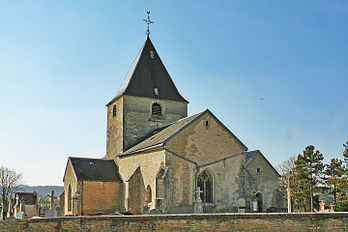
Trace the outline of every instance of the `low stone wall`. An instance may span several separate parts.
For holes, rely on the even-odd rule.
[[[67,217],[21,220],[10,220],[0,221],[0,231],[62,231],[66,232],[71,231],[249,231],[265,231],[269,232],[278,231],[290,231],[294,232],[315,231],[329,231],[331,232],[348,231],[348,212],[344,213],[298,213],[288,214],[284,213],[254,214],[191,214],[169,215],[152,215],[130,216],[99,216]]]

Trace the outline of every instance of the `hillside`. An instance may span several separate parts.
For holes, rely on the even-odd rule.
[[[62,186],[37,186],[21,185],[20,187],[19,185],[17,192],[32,192],[36,191],[39,197],[46,196],[48,196],[46,195],[52,191],[50,190],[54,190],[54,194],[55,196],[59,196],[64,190],[64,187]]]

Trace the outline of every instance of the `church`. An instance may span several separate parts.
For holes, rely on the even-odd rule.
[[[188,102],[179,92],[161,60],[148,34],[146,39],[116,95],[107,104],[107,133],[106,156],[100,159],[69,157],[65,168],[63,201],[64,215],[112,214],[116,212],[125,212],[133,214],[168,213],[245,212],[267,212],[283,207],[283,197],[279,190],[279,174],[259,150],[248,151],[247,146],[208,109],[189,116],[187,114]]]

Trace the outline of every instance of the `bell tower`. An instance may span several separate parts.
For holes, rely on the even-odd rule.
[[[115,97],[106,105],[107,109],[107,159],[114,159],[116,155],[123,153],[149,136],[155,129],[159,129],[171,123],[187,116],[187,107],[188,101],[181,96],[161,60],[148,35],[147,39],[140,50]]]

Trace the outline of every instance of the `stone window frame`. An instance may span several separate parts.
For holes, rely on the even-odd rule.
[[[203,172],[207,172],[211,176],[212,180],[212,183],[211,188],[212,186],[211,195],[211,201],[207,202],[206,199],[202,199],[201,194],[200,196],[203,203],[204,204],[212,204],[214,205],[216,193],[216,177],[215,173],[212,169],[208,168],[202,170],[201,171],[198,175],[197,180],[198,183],[197,184],[199,187],[199,180],[200,176]],[[204,191],[204,189],[199,189],[202,190]]]
[[[210,125],[210,123],[208,119],[205,119],[204,121],[204,125],[206,129],[209,129]]]

